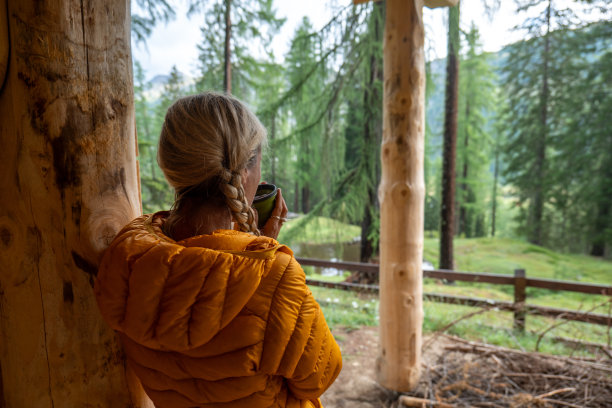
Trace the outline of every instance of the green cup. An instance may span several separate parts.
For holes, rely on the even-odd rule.
[[[252,206],[258,213],[258,228],[262,228],[270,216],[275,206],[276,197],[278,189],[274,184],[259,184],[255,196]]]

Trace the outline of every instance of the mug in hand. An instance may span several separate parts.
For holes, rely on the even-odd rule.
[[[277,187],[272,184],[260,184],[258,186],[252,207],[258,212],[258,228],[262,228],[270,216],[275,206],[277,191]]]

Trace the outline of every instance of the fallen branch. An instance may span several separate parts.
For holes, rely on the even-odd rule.
[[[403,405],[409,407],[428,407],[449,408],[454,408],[454,405],[448,404],[443,402],[433,401],[426,399],[420,398],[403,395],[399,397],[399,401],[400,405]]]

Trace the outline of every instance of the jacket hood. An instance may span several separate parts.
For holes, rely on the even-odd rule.
[[[152,349],[174,351],[185,351],[205,345],[242,310],[257,288],[261,280],[269,271],[278,250],[293,255],[289,248],[268,237],[257,237],[246,233],[230,230],[217,230],[211,234],[196,236],[180,241],[175,241],[165,235],[161,228],[169,212],[160,212],[138,217],[120,231],[104,254],[99,269],[94,290],[102,316],[113,329],[123,333],[134,341]]]

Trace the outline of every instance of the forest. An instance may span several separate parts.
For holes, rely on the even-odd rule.
[[[448,57],[426,61],[425,237],[440,238],[440,268],[453,269],[452,238],[500,237],[517,239],[558,251],[610,257],[612,245],[612,127],[609,123],[612,102],[612,7],[608,1],[516,0],[516,13],[524,18],[516,28],[524,38],[494,53],[484,52],[478,25],[459,26],[460,5],[448,11]],[[205,90],[228,91],[248,103],[268,130],[268,145],[262,165],[262,180],[278,185],[296,219],[290,231],[296,235],[313,217],[322,216],[359,227],[361,262],[376,261],[378,252],[379,208],[377,197],[381,161],[384,1],[337,7],[331,20],[319,30],[305,17],[294,31],[287,55],[274,55],[270,45],[285,20],[277,17],[273,0],[192,0],[188,11],[201,20],[201,39],[198,49],[198,77],[190,78],[175,67],[166,75],[150,79],[138,60],[134,61],[135,100],[143,212],[147,213],[170,208],[174,196],[156,162],[156,145],[166,109],[179,96]],[[155,24],[173,17],[173,4],[164,0],[136,0],[132,18],[132,41],[144,43]],[[489,1],[492,14],[499,2]]]

